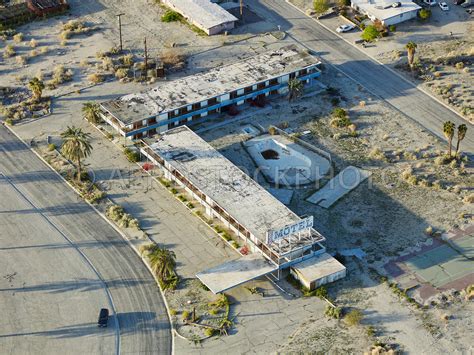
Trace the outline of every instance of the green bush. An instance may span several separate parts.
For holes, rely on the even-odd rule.
[[[10,126],[14,125],[13,124],[13,120],[11,118],[7,118],[5,121],[6,124]]]
[[[391,32],[395,32],[396,30],[396,26],[394,25],[390,25],[389,28],[390,33]]]
[[[129,148],[125,148],[124,151],[124,153],[129,161],[132,162],[138,162],[140,159],[140,153],[137,151],[133,150]]]
[[[210,337],[217,333],[217,330],[212,328],[206,328],[205,331],[205,335],[209,337]]]
[[[423,8],[418,13],[419,18],[422,20],[426,20],[430,18],[431,16],[431,11],[432,10]]]
[[[188,311],[183,311],[182,314],[182,319],[184,320],[188,320],[190,315],[190,312]]]
[[[174,309],[170,309],[169,312],[171,316],[173,316],[177,315],[177,311]]]
[[[345,109],[341,108],[334,108],[332,112],[332,116],[338,118],[343,118],[347,116],[347,111]]]
[[[365,27],[361,35],[361,38],[368,42],[371,42],[378,38],[380,35],[380,33],[375,26],[371,25]]]
[[[48,144],[48,151],[54,151],[56,149],[56,145],[52,143],[50,144]]]
[[[330,318],[338,319],[341,317],[342,311],[341,307],[332,307],[331,305],[327,305],[324,313],[325,313],[326,316]]]
[[[172,194],[176,195],[178,192],[179,191],[175,188],[172,188],[171,190]]]
[[[182,20],[182,15],[175,11],[171,10],[167,10],[165,14],[161,17],[161,21],[166,23],[178,21]]]
[[[329,1],[327,0],[314,0],[313,3],[313,7],[316,13],[321,14],[325,12],[329,9]]]

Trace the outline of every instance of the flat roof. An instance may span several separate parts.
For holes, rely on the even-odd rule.
[[[266,190],[205,141],[186,126],[181,126],[167,131],[159,136],[154,144],[150,145],[151,149],[169,163],[172,167],[176,169],[197,188],[213,200],[231,216],[262,242],[266,243],[267,230],[277,230],[285,226],[301,221],[301,218],[284,205]]]
[[[175,80],[161,83],[157,86],[147,91],[127,95],[102,103],[101,106],[125,125],[185,106],[202,101],[264,81],[310,66],[320,63],[319,59],[293,45],[285,47],[241,60],[228,65],[217,67],[207,71]]]
[[[198,24],[203,28],[209,29],[225,23],[239,21],[236,17],[217,4],[214,3],[209,0],[167,0],[165,1],[173,6],[184,16],[190,19],[194,22]]]
[[[346,270],[345,266],[333,257],[327,253],[322,253],[322,254],[312,257],[304,261],[292,265],[292,268],[299,272],[300,274],[306,281],[311,282],[316,281],[328,276],[343,272]]]
[[[203,271],[196,274],[197,278],[202,282],[214,293],[220,293],[244,283],[277,270],[278,266],[272,264],[259,253],[255,253],[241,257],[241,258],[224,263],[217,266]]]
[[[401,14],[421,9],[421,7],[412,1],[408,0],[392,0],[394,1],[386,0],[352,0],[352,4],[353,4],[364,10],[374,16],[378,19],[382,21],[401,15]],[[402,3],[400,7],[392,7],[391,5],[398,2]]]

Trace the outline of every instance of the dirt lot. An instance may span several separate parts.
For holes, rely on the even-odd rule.
[[[365,319],[361,324],[382,327],[377,333],[388,342],[423,352],[423,347],[434,341],[431,336],[439,337],[437,344],[439,352],[444,347],[460,350],[470,348],[468,342],[457,343],[455,338],[468,330],[458,325],[455,332],[445,332],[445,324],[440,321],[440,312],[436,307],[421,311],[406,304],[402,307],[386,285],[378,283],[376,273],[369,279],[370,269],[383,273],[383,264],[427,240],[426,228],[431,227],[435,231],[448,231],[454,226],[466,226],[472,219],[472,205],[462,201],[471,193],[473,166],[468,162],[460,162],[455,165],[437,165],[436,158],[448,148],[432,135],[374,98],[346,78],[327,69],[322,76],[322,82],[331,88],[329,92],[302,99],[287,106],[283,100],[272,102],[273,111],[258,116],[258,124],[265,128],[272,124],[287,124],[292,132],[312,131],[301,138],[331,153],[336,173],[351,164],[372,171],[372,177],[327,210],[313,205],[304,200],[317,189],[310,186],[295,190],[290,207],[300,215],[314,214],[317,228],[326,236],[329,249],[334,253],[360,249],[367,255],[360,261],[348,256],[349,277],[329,288],[337,303],[364,310]],[[307,350],[306,339],[311,338],[310,348],[343,351],[365,348],[366,343],[347,342],[360,336],[361,328],[354,329],[330,320],[323,329],[319,325],[303,326],[301,330],[306,336],[296,336],[282,350]],[[251,173],[256,167],[240,143],[246,138],[241,129],[256,120],[244,120],[224,127],[206,132],[201,135],[232,161]],[[336,128],[331,125],[331,111],[335,102],[339,106],[346,109],[357,133],[353,133],[347,128]],[[458,306],[449,309],[454,320],[464,318],[465,307],[473,307],[461,301],[461,295],[457,301]],[[412,333],[417,323],[422,329],[416,338]],[[342,334],[340,339],[328,336],[333,330]],[[263,177],[258,175],[258,182],[268,187]]]

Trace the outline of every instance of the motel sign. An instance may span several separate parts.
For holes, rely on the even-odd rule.
[[[270,244],[274,242],[284,238],[302,231],[313,227],[314,221],[314,216],[310,216],[300,221],[290,225],[288,225],[278,230],[271,230],[267,232],[267,244]]]

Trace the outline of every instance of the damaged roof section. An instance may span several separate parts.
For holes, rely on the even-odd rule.
[[[250,86],[277,77],[321,63],[317,58],[293,45],[291,45],[230,64],[212,69],[206,72],[163,83],[147,91],[139,93],[126,95],[113,100],[102,103],[102,107],[124,124],[128,125],[141,120],[196,103],[202,102],[217,96]]]

